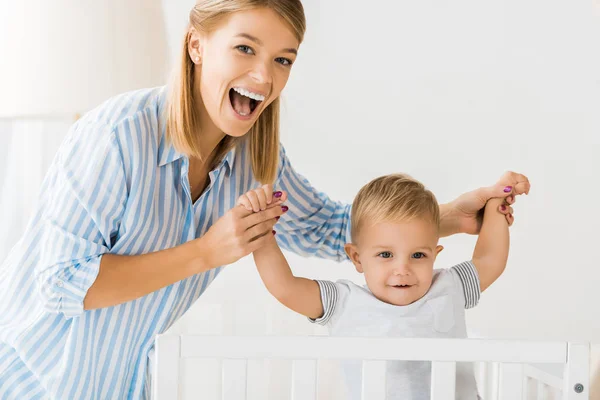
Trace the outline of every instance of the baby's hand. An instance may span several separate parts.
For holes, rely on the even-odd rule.
[[[252,190],[239,197],[236,203],[236,205],[245,207],[248,211],[259,212],[277,205],[280,205],[287,200],[287,193],[280,191],[273,192],[273,186],[269,184],[260,187],[260,188]]]

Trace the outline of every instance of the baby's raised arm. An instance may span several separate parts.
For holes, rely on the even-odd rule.
[[[275,231],[265,245],[254,252],[253,256],[259,273],[263,282],[270,293],[282,304],[292,310],[313,319],[320,318],[323,314],[323,307],[318,283],[313,280],[294,276],[287,261],[284,256],[275,239]],[[255,192],[264,191],[270,193],[272,189],[263,187],[241,196],[236,204],[251,209],[252,203],[256,203],[255,199],[263,199],[265,194]],[[285,193],[281,198],[285,199]]]
[[[505,216],[498,211],[498,207],[502,205],[504,200],[495,198],[488,201],[485,208],[482,226],[474,251],[472,260],[478,272],[480,283],[480,288],[482,292],[490,286],[504,271],[507,261],[509,250],[510,241],[509,232],[509,226]]]

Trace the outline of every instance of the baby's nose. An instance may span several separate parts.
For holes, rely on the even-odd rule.
[[[410,270],[407,264],[402,264],[397,266],[393,268],[393,274],[397,276],[404,275],[408,275],[410,274]]]

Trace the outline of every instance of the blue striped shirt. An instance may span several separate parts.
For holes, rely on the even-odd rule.
[[[165,331],[188,309],[220,272],[218,268],[190,277],[138,299],[117,306],[87,311],[83,309],[83,299],[96,278],[103,254],[139,255],[173,247],[203,235],[214,222],[234,205],[238,196],[260,185],[253,177],[247,147],[243,142],[227,154],[210,174],[210,185],[198,200],[192,204],[188,179],[189,160],[165,140],[165,111],[166,91],[164,87],[127,93],[111,99],[76,122],[66,137],[45,178],[36,209],[24,235],[10,252],[0,269],[0,399],[136,399],[149,397],[148,360],[156,335]],[[346,259],[343,247],[350,235],[350,206],[330,200],[326,195],[315,190],[304,177],[295,172],[281,147],[276,189],[287,190],[289,211],[279,220],[277,237],[281,246],[298,254],[339,260]]]

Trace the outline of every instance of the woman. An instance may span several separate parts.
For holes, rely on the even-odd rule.
[[[303,38],[305,22],[300,0],[201,0],[190,13],[190,26],[185,38],[179,72],[169,91],[163,88],[138,91],[113,98],[79,120],[70,131],[46,177],[34,218],[0,270],[0,397],[11,399],[49,398],[66,399],[148,398],[149,394],[148,361],[156,335],[170,327],[203,292],[222,268],[261,246],[277,221],[280,245],[296,253],[338,260],[345,259],[343,247],[349,230],[350,206],[334,202],[294,171],[279,143],[279,95],[285,86]],[[526,177],[511,173],[505,177],[513,189],[496,186],[467,193],[448,205],[442,205],[444,234],[478,231],[477,213],[490,197],[508,197],[504,212],[511,224],[513,195],[529,191]],[[268,196],[255,200],[262,211],[253,214],[233,205],[239,195],[261,184],[275,185],[274,197],[285,200],[290,209]]]

